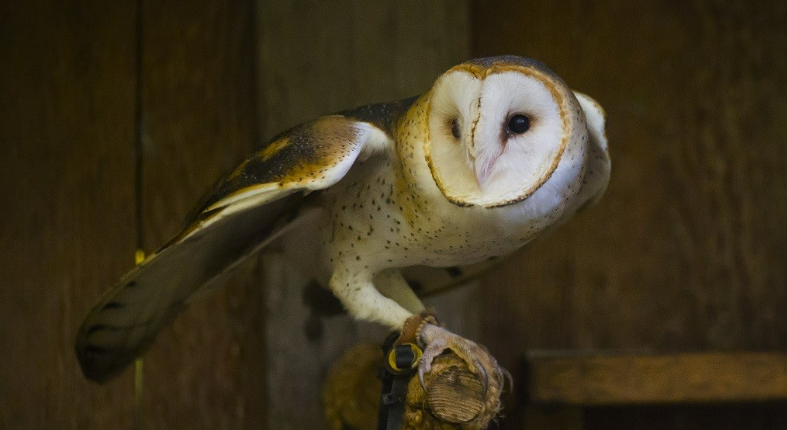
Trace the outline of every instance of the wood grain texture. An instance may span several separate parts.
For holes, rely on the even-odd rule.
[[[644,430],[685,429],[748,429],[779,430],[787,428],[787,419],[784,402],[759,402],[732,405],[728,404],[700,405],[634,406],[623,409],[619,407],[599,407],[586,409],[583,414],[585,430],[631,429]]]
[[[259,64],[261,135],[268,136],[315,117],[362,105],[406,98],[426,91],[440,74],[452,66],[466,59],[469,52],[468,5],[465,1],[405,2],[369,2],[358,0],[344,0],[327,3],[314,0],[302,0],[291,2],[268,2],[260,0],[258,4],[259,28]]]
[[[787,234],[781,224],[787,215],[787,147],[779,142],[785,127],[781,121],[787,100],[773,95],[785,93],[787,62],[780,54],[787,43],[786,10],[772,2],[763,11],[739,2],[738,8],[701,2],[674,9],[613,2],[601,9],[580,3],[566,10],[546,2],[532,2],[522,11],[512,4],[497,11],[476,8],[476,54],[507,52],[532,55],[545,61],[574,87],[593,95],[605,106],[609,118],[608,133],[613,160],[613,174],[608,192],[600,204],[573,220],[553,236],[538,243],[489,279],[487,300],[501,318],[489,327],[490,340],[516,326],[523,344],[511,356],[530,348],[629,348],[688,349],[777,348],[787,346],[787,303],[785,254]],[[506,17],[525,19],[514,34],[505,32]],[[481,31],[492,16],[499,18],[497,33]],[[554,27],[566,30],[551,37]],[[500,304],[511,308],[501,316]],[[628,22],[624,30],[619,24],[625,16]]]
[[[656,355],[624,355],[542,354],[529,358],[530,383],[527,389],[530,401],[536,404],[548,405],[603,406],[611,405],[658,404],[720,403],[787,400],[787,355],[778,353],[695,353],[690,354]]]
[[[145,250],[152,251],[179,231],[187,213],[213,182],[233,168],[257,143],[255,74],[254,69],[254,6],[252,1],[216,2],[144,1],[142,9],[142,111],[143,149],[142,202]],[[259,379],[255,372],[261,372],[263,332],[252,323],[262,308],[260,284],[250,276],[254,265],[245,267],[234,281],[214,295],[196,302],[165,331],[145,357],[145,379],[144,414],[149,428],[260,428],[262,384],[248,385]]]
[[[131,379],[126,375],[102,388],[83,379],[72,347],[81,320],[103,290],[114,281],[118,274],[133,264],[135,228],[133,223],[134,157],[134,24],[126,18],[135,14],[135,5],[132,1],[63,3],[35,1],[0,3],[0,139],[3,166],[0,170],[0,205],[3,209],[0,238],[4,248],[0,262],[0,308],[2,357],[0,361],[0,429],[88,429],[127,428],[131,421]]]
[[[360,0],[271,2],[260,0],[258,4],[258,63],[260,135],[269,137],[294,125],[319,116],[362,105],[405,98],[428,90],[436,77],[452,66],[467,59],[469,53],[468,2],[445,0],[433,2],[369,2]],[[303,287],[308,281],[294,269],[283,266],[281,256],[267,255],[262,268],[265,273],[268,389],[269,393],[267,427],[284,429],[321,428],[324,414],[318,390],[329,368],[342,352],[360,340],[382,343],[386,333],[376,326],[354,323],[347,316],[316,321],[303,302]],[[432,302],[449,320],[449,327],[471,337],[477,328],[474,307],[465,303],[473,291],[466,289]],[[307,328],[322,335],[309,341],[305,334]]]
[[[422,6],[415,2],[379,5],[356,1],[327,6],[313,2],[260,4],[264,11],[257,14],[253,2],[139,2],[87,2],[2,4],[0,11],[0,49],[6,65],[0,69],[0,138],[6,151],[0,200],[6,212],[2,230],[3,243],[11,247],[0,268],[9,287],[0,289],[0,315],[5,321],[0,340],[9,349],[0,371],[0,428],[124,428],[131,424],[131,371],[103,388],[82,380],[71,345],[78,323],[101,292],[133,265],[136,231],[134,224],[135,83],[139,77],[142,94],[142,218],[144,247],[149,253],[177,231],[188,209],[218,176],[229,169],[258,142],[257,134],[270,135],[304,119],[360,104],[405,97],[425,90],[440,72],[467,57],[467,4],[446,1]],[[262,298],[258,281],[265,272],[251,262],[225,291],[192,307],[164,333],[145,358],[144,416],[148,428],[265,428],[265,385],[267,374],[265,343],[263,310],[277,295]],[[264,124],[257,126],[256,103],[265,106]],[[302,321],[295,316],[285,327],[300,333]],[[254,88],[259,77],[266,91],[258,99]],[[471,315],[471,310],[455,294],[451,300]],[[320,421],[319,402],[307,420]],[[141,32],[141,51],[136,46],[137,23]],[[254,70],[257,59],[264,60],[258,77]],[[336,357],[343,343],[328,348]],[[299,293],[285,297],[299,305]],[[255,33],[255,18],[266,24]],[[255,35],[263,38],[259,51],[255,47]],[[137,57],[141,58],[141,75],[137,75]]]
[[[484,341],[507,367],[531,349],[650,349],[658,351],[735,350],[779,350],[787,347],[787,228],[787,147],[784,143],[787,84],[787,9],[783,2],[699,1],[658,3],[611,1],[600,4],[591,2],[505,1],[493,5],[478,1],[473,3],[474,56],[508,53],[531,56],[545,62],[573,87],[594,97],[607,109],[609,142],[613,164],[609,189],[599,205],[580,215],[547,239],[539,241],[486,280]],[[737,428],[720,421],[717,428]],[[695,419],[684,414],[686,424]]]

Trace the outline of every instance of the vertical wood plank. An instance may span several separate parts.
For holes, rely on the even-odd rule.
[[[648,348],[663,351],[686,350],[783,349],[787,344],[787,267],[784,263],[787,247],[787,148],[784,144],[787,84],[787,7],[783,2],[699,1],[656,3],[613,1],[598,4],[591,2],[505,1],[494,4],[473,2],[474,55],[511,53],[543,60],[573,87],[596,97],[608,112],[608,134],[613,162],[610,190],[598,206],[577,217],[552,236],[537,243],[487,279],[485,343],[509,366],[529,348]]]
[[[131,421],[131,383],[128,374],[103,387],[83,380],[72,346],[80,322],[99,295],[126,269],[133,264],[135,229],[133,221],[134,159],[134,25],[135,3],[131,1],[103,2],[97,1],[52,3],[40,1],[0,3],[0,141],[3,166],[0,170],[0,205],[3,209],[0,237],[3,248],[0,264],[0,344],[4,350],[0,362],[0,429],[62,428],[66,429],[127,428]]]
[[[344,0],[328,3],[312,0],[301,0],[293,2],[269,2],[258,0],[260,106],[262,134],[267,137],[301,122],[329,113],[365,104],[395,100],[415,95],[428,90],[436,77],[453,65],[466,59],[469,51],[468,16],[468,3],[445,0],[426,4],[414,1],[373,3],[356,0]]]
[[[187,213],[209,186],[250,152],[257,139],[254,58],[254,6],[252,1],[228,2],[203,1],[191,2],[165,1],[143,1],[143,61],[142,65],[144,150],[142,203],[145,248],[150,251],[161,245],[179,230]],[[248,355],[247,350],[259,351],[263,336],[244,324],[252,315],[262,311],[258,282],[248,276],[248,267],[231,284],[205,300],[196,302],[168,329],[164,331],[145,359],[145,417],[149,428],[241,428],[246,423],[253,424],[263,404],[247,404],[245,399],[257,397],[264,387],[248,387],[245,372],[255,370],[261,354]]]
[[[269,137],[291,126],[318,116],[361,105],[400,99],[428,90],[435,78],[450,67],[466,59],[469,51],[468,22],[468,5],[467,1],[405,2],[369,2],[358,0],[273,2],[258,0],[258,36],[260,135]],[[311,314],[302,301],[304,278],[293,268],[283,266],[281,255],[266,255],[262,269],[265,273],[268,386],[269,395],[267,427],[283,429],[322,428],[321,385],[327,370],[345,349],[362,339],[380,343],[386,333],[375,326],[354,323],[347,317],[332,318],[322,322],[322,337],[309,341],[303,332]],[[470,335],[475,328],[472,310],[463,303],[473,291],[466,289],[432,303],[453,318],[451,328]]]

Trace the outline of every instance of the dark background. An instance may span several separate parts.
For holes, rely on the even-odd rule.
[[[467,293],[474,307],[459,309],[502,365],[515,370],[524,352],[536,349],[686,351],[784,351],[787,346],[787,53],[787,3],[778,1],[513,1],[364,2],[178,1],[170,0],[1,2],[0,8],[0,205],[2,209],[0,286],[0,428],[130,428],[132,424],[132,371],[103,387],[83,380],[72,350],[78,324],[101,292],[132,265],[136,248],[152,251],[177,231],[189,207],[217,176],[231,168],[261,139],[311,117],[362,104],[401,98],[424,91],[442,71],[466,58],[504,53],[525,55],[544,61],[574,88],[595,97],[607,110],[613,172],[608,192],[600,204],[487,276],[482,285]],[[145,358],[144,420],[147,428],[264,428],[276,414],[271,402],[268,342],[265,292],[253,263],[219,294],[196,304],[162,335]],[[708,406],[614,407],[585,411],[586,428],[633,429],[773,429],[785,426],[784,403]],[[514,422],[518,405],[507,405]],[[297,326],[288,336],[302,336]]]

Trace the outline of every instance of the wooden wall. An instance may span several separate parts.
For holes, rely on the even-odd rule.
[[[597,349],[673,351],[700,350],[782,350],[787,347],[787,140],[787,59],[787,8],[783,2],[713,1],[632,2],[628,1],[523,2],[511,0],[494,3],[475,1],[472,9],[473,56],[509,53],[530,56],[544,61],[576,89],[595,97],[607,110],[609,143],[613,164],[610,187],[599,205],[580,215],[549,238],[542,240],[487,278],[483,292],[484,341],[507,366],[516,366],[517,359],[532,349]],[[633,416],[610,410],[590,414],[599,428],[776,428],[767,418],[776,406],[753,406],[749,408],[638,410]],[[643,424],[633,425],[639,415]]]
[[[127,2],[85,4],[81,7],[50,4],[42,0],[23,4],[7,2],[0,3],[0,140],[3,166],[0,170],[0,205],[3,209],[0,270],[3,281],[0,291],[0,345],[4,348],[0,362],[0,428],[128,428],[131,406],[131,381],[127,374],[101,390],[81,378],[72,345],[79,322],[98,294],[133,263],[136,232],[134,221],[134,114],[135,80],[134,4]]]
[[[4,2],[0,8],[0,113],[0,139],[4,153],[0,202],[5,214],[1,231],[4,251],[0,269],[4,280],[0,298],[0,342],[5,348],[0,367],[0,428],[130,428],[132,404],[131,371],[102,387],[83,380],[72,349],[76,331],[91,304],[119,275],[132,267],[139,236],[143,250],[152,251],[177,231],[187,210],[214,178],[231,167],[257,140],[254,10],[253,3],[146,1]],[[249,419],[245,405],[263,386],[246,387],[247,375],[258,371],[257,356],[249,357],[262,339],[247,322],[258,310],[260,291],[238,280],[209,303],[200,303],[180,318],[145,359],[144,422],[146,428],[240,428]],[[137,147],[137,129],[141,135],[141,147]]]
[[[99,294],[132,265],[136,247],[152,250],[177,231],[183,216],[204,189],[262,139],[307,118],[355,105],[403,97],[423,91],[441,71],[469,56],[509,53],[532,56],[546,62],[573,87],[594,96],[607,108],[614,177],[602,202],[488,277],[483,287],[448,298],[442,313],[455,309],[453,327],[480,338],[512,370],[524,353],[535,349],[782,350],[787,346],[787,144],[787,59],[787,9],[781,2],[701,1],[663,3],[510,1],[472,3],[451,1],[395,3],[239,0],[234,2],[121,0],[53,3],[33,0],[22,3],[0,2],[0,161],[0,205],[3,209],[0,303],[0,428],[131,428],[132,404],[131,371],[103,387],[84,381],[74,360],[73,341],[78,324]],[[305,413],[276,401],[270,392],[288,381],[281,353],[282,326],[302,334],[305,311],[298,295],[274,289],[262,294],[260,278],[278,275],[251,261],[224,291],[194,306],[164,333],[145,359],[144,424],[149,428],[294,428],[319,422],[317,406]],[[653,408],[592,410],[586,416],[590,428],[778,428],[774,404],[736,408]],[[316,363],[315,379],[358,331],[341,319],[326,323],[326,336],[317,344],[293,339]],[[273,319],[271,308],[293,309],[292,319]],[[510,423],[516,423],[516,409],[509,409]],[[460,303],[469,296],[479,308]]]
[[[99,295],[133,264],[136,247],[151,251],[177,232],[187,211],[209,184],[247,154],[258,141],[305,119],[358,105],[407,97],[425,90],[440,72],[469,56],[468,3],[463,1],[369,3],[362,1],[321,2],[125,0],[52,3],[36,0],[28,2],[0,2],[0,139],[3,167],[0,171],[0,204],[5,214],[0,231],[4,252],[0,270],[4,283],[0,290],[0,344],[5,348],[0,363],[0,428],[132,428],[132,371],[102,387],[83,380],[72,350],[78,324]],[[270,275],[264,265],[252,261],[218,294],[193,306],[163,333],[144,359],[143,428],[311,428],[321,422],[318,381],[333,358],[354,338],[347,320],[328,323],[338,338],[310,344],[303,341],[301,291],[275,290],[263,294],[262,279]],[[318,351],[315,371],[302,381],[281,379],[297,371],[268,339],[288,339],[304,350],[287,349],[296,359]],[[286,318],[274,312],[282,293],[296,313]],[[266,393],[292,381],[295,391]],[[280,406],[287,397],[301,402]],[[283,375],[270,369],[292,369]],[[266,328],[266,318],[279,324]]]

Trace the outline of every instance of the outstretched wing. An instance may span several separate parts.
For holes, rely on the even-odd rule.
[[[253,154],[228,176],[220,182],[191,216],[184,230],[164,246],[119,280],[117,284],[103,296],[90,312],[80,328],[76,341],[76,352],[85,377],[101,383],[119,373],[150,345],[161,328],[174,319],[202,286],[214,284],[242,258],[260,248],[286,230],[294,217],[285,215],[297,210],[305,193],[330,187],[344,177],[355,162],[390,146],[391,140],[385,131],[372,123],[341,115],[320,118],[282,134]]]

